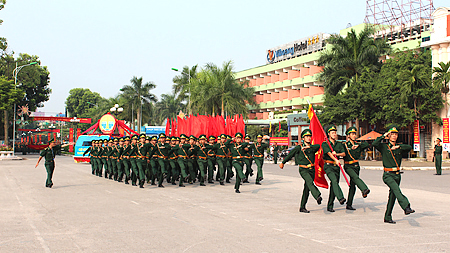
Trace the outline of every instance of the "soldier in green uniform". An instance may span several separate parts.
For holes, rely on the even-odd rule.
[[[148,153],[149,151],[153,149],[153,145],[149,145],[151,146],[147,149],[147,154],[145,154],[146,158],[145,165],[145,174],[147,181],[147,183],[150,183],[151,179],[151,174],[150,158],[151,158]],[[146,136],[145,143],[147,144],[151,143],[151,138],[150,136]]]
[[[251,145],[249,146],[253,152],[253,159],[254,159],[257,166],[257,176],[255,184],[259,185],[262,183],[260,183],[263,179],[263,172],[262,168],[264,163],[264,149],[265,151],[268,147],[270,145],[266,142],[262,142],[263,138],[262,134],[258,134],[257,137],[257,141]],[[269,137],[265,138],[268,139],[268,138]]]
[[[152,148],[150,143],[145,143],[146,139],[146,135],[142,133],[139,137],[139,143],[136,144],[135,149],[136,161],[136,165],[138,169],[137,175],[139,178],[139,186],[140,188],[144,188],[145,178],[145,171],[147,164],[147,160],[148,150]]]
[[[185,187],[184,183],[189,177],[187,173],[188,169],[189,171],[189,166],[193,166],[189,163],[188,164],[189,154],[192,152],[188,149],[192,146],[186,143],[187,136],[181,133],[180,138],[180,142],[179,144],[174,146],[171,151],[173,153],[178,157],[177,162],[179,166],[181,175],[181,177],[179,181],[179,187]]]
[[[365,141],[360,143],[356,142],[357,134],[357,130],[354,126],[347,129],[346,133],[348,140],[344,145],[345,149],[344,164],[344,169],[350,178],[350,183],[347,202],[346,210],[356,210],[352,205],[354,197],[356,190],[356,186],[361,190],[363,198],[366,198],[370,191],[367,186],[359,176],[360,172],[360,168],[358,160],[362,152],[370,145]]]
[[[434,175],[441,175],[442,173],[442,147],[440,143],[441,143],[441,139],[439,138],[437,138],[435,147],[434,148],[434,158],[436,170],[436,174]]]
[[[229,147],[225,144],[227,140],[225,134],[220,135],[220,141],[213,146],[214,151],[215,149],[216,155],[216,161],[218,165],[219,170],[218,173],[219,177],[220,185],[224,185],[225,173],[226,166],[227,160],[227,156],[229,152]]]
[[[124,149],[124,147],[123,149],[125,139],[122,136],[120,139],[119,137],[119,142],[117,146],[116,147],[117,150],[115,154],[116,154],[117,160],[116,158],[117,164],[117,180],[119,183],[122,182],[124,171],[124,166],[122,160],[122,153]]]
[[[243,164],[244,164],[242,155],[244,151],[248,151],[248,145],[249,143],[242,142],[243,135],[240,133],[236,133],[235,138],[234,137],[235,143],[231,143],[232,139],[226,140],[228,141],[224,144],[228,146],[228,147],[230,151],[232,159],[232,164],[236,171],[236,176],[235,191],[236,193],[240,193],[239,187],[240,189],[241,180],[245,179],[245,175],[243,172]]]
[[[230,149],[227,155],[226,164],[226,183],[230,183],[230,180],[234,175],[232,168],[232,162],[233,161]],[[230,140],[231,142],[232,138],[232,137],[228,135],[227,136],[227,141]]]
[[[155,153],[157,146],[158,137],[156,136],[152,136],[150,142],[151,145],[149,149],[148,148],[148,152],[147,156],[149,157],[149,161],[151,174],[151,185],[156,185],[156,183],[155,182],[158,177],[158,173],[159,169],[157,161],[157,156]]]
[[[199,168],[200,186],[206,186],[204,183],[206,175],[206,169],[208,165],[207,159],[208,157],[207,153],[210,148],[206,143],[206,139],[207,141],[206,135],[200,135],[199,138],[199,143],[194,148],[194,153],[196,154],[197,158],[197,163]]]
[[[112,159],[113,161],[112,155],[113,149],[112,147],[114,143],[113,139],[109,139],[108,142],[106,149],[106,156],[107,172],[109,176],[108,177],[111,181],[112,179],[113,174]],[[105,174],[105,179],[106,177],[106,172]]]
[[[92,175],[95,175],[96,169],[97,164],[95,160],[96,158],[96,150],[97,140],[93,140],[91,141],[91,145],[88,149],[87,148],[83,154],[84,157],[88,152],[90,156],[90,162],[92,171]]]
[[[214,176],[215,166],[216,160],[215,155],[216,157],[215,151],[213,148],[215,143],[216,137],[211,135],[209,138],[209,144],[208,142],[209,148],[207,152],[208,175],[208,183],[210,184],[214,184],[213,180]]]
[[[177,139],[176,137],[172,137],[171,139],[170,146],[172,147],[170,153],[169,151],[168,159],[169,167],[171,171],[171,179],[170,181],[172,185],[176,185],[176,181],[179,175],[178,168],[178,161],[177,163],[178,156],[176,152],[175,152],[173,148],[176,146]]]
[[[136,154],[138,139],[139,139],[138,135],[133,135],[131,138],[131,143],[128,147],[130,152],[129,160],[131,167],[131,178],[132,186],[137,186],[137,182],[139,174],[137,164],[137,160],[136,162],[137,154]]]
[[[410,208],[410,203],[406,196],[402,194],[400,189],[401,173],[400,168],[402,160],[402,154],[410,151],[412,147],[410,145],[402,144],[397,144],[398,132],[396,125],[392,125],[387,128],[386,133],[375,140],[372,145],[381,153],[384,168],[383,181],[389,188],[389,196],[386,210],[384,218],[384,222],[387,223],[395,224],[396,222],[392,220],[392,211],[396,199],[406,215],[416,212]],[[388,143],[381,143],[384,138],[388,138]]]
[[[160,133],[162,134],[159,134],[159,139],[157,145],[156,143],[156,148],[155,153],[157,156],[157,161],[160,169],[159,174],[158,183],[158,187],[160,187],[164,188],[163,183],[163,181],[167,174],[168,165],[167,160],[170,151],[171,151],[172,147],[167,143],[166,142],[166,136],[164,133]]]
[[[244,154],[244,163],[246,167],[245,176],[245,180],[244,178],[243,183],[249,183],[248,178],[252,176],[253,176],[253,169],[251,168],[253,160],[252,154],[252,150],[250,148],[247,152],[246,150]],[[251,139],[250,135],[246,134],[245,138],[245,142],[248,143],[250,143]]]
[[[278,153],[279,147],[277,143],[276,142],[272,145],[274,146],[273,153],[274,164],[277,164],[278,157]]]
[[[110,178],[112,177],[116,182],[118,179],[117,175],[118,175],[117,165],[118,153],[118,142],[119,142],[118,138],[114,138],[113,141],[113,143],[110,149],[110,163],[111,171]]]
[[[131,170],[130,157],[131,152],[130,137],[128,136],[124,138],[124,142],[125,140],[122,153],[122,163],[125,175],[125,184],[129,184],[130,176],[130,168]]]
[[[313,196],[319,205],[321,204],[322,200],[321,194],[317,187],[314,185],[315,169],[315,156],[316,152],[320,150],[320,144],[311,145],[312,135],[312,131],[309,129],[304,129],[301,134],[302,141],[301,145],[298,145],[293,149],[290,152],[283,160],[279,166],[282,170],[285,163],[295,156],[295,163],[299,165],[299,173],[304,180],[305,181],[299,211],[302,212],[307,213],[311,212],[306,209],[306,204],[308,200],[310,191]]]
[[[102,152],[102,156],[101,160],[104,167],[105,174],[105,178],[107,178],[108,170],[108,162],[107,164],[109,148],[108,147],[108,139],[104,139],[103,141]],[[102,175],[102,171],[101,170],[99,174],[100,178]]]
[[[57,145],[54,140],[55,139],[51,139],[48,143],[49,145],[48,147],[44,149],[40,152],[40,156],[36,164],[35,168],[37,167],[42,159],[43,157],[45,160],[45,166],[47,173],[46,187],[52,188],[53,185],[52,178],[55,167],[55,161],[54,161],[57,151],[66,146],[73,145],[76,143],[72,142],[62,145]]]
[[[327,207],[327,211],[334,212],[333,205],[334,207],[334,200],[336,197],[341,205],[345,204],[346,200],[343,195],[342,191],[339,185],[340,173],[340,163],[338,157],[345,157],[345,149],[342,143],[337,141],[337,130],[336,126],[332,125],[326,128],[326,131],[330,145],[325,140],[322,144],[322,147],[324,155],[323,158],[325,163],[324,168],[326,174],[330,181],[330,187],[328,203]]]

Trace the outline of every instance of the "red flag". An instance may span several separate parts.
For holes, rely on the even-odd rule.
[[[281,121],[279,121],[279,128],[278,132],[282,131],[281,130]]]
[[[165,135],[168,136],[169,136],[170,126],[170,120],[171,119],[167,118],[165,131]]]
[[[176,136],[176,120],[174,119],[172,119],[171,130],[171,136]]]

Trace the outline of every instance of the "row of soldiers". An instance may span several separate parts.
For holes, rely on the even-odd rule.
[[[168,137],[164,134],[150,137],[144,134],[105,140],[92,140],[92,146],[85,151],[84,155],[90,152],[92,174],[103,177],[103,168],[105,168],[104,177],[129,184],[130,179],[134,187],[139,182],[140,188],[144,188],[145,180],[155,186],[158,181],[158,187],[163,187],[164,180],[173,185],[179,180],[179,187],[185,187],[184,183],[194,184],[198,178],[201,186],[205,186],[206,178],[209,184],[213,184],[214,174],[217,165],[216,181],[219,181],[222,186],[225,182],[230,183],[230,179],[235,176],[232,170],[234,166],[236,173],[235,193],[239,193],[240,183],[249,183],[249,177],[253,176],[252,162],[255,161],[257,167],[256,184],[260,185],[263,178],[264,151],[270,146],[265,140],[269,138],[258,134],[256,142],[251,142],[250,136],[238,133],[233,137],[223,134],[218,137],[212,136],[200,135],[198,139],[192,135],[188,137],[183,134],[179,137]],[[244,174],[244,165],[246,169]]]
[[[314,183],[315,173],[315,155],[322,147],[324,164],[324,169],[330,182],[330,187],[327,207],[327,211],[334,212],[333,205],[336,198],[341,205],[347,204],[346,210],[355,210],[352,205],[357,186],[365,199],[371,191],[359,176],[360,168],[358,160],[362,152],[370,145],[366,142],[356,142],[357,132],[356,127],[351,127],[347,129],[346,134],[348,138],[348,142],[341,142],[337,141],[337,131],[336,126],[332,125],[325,129],[328,139],[322,143],[312,144],[312,131],[306,128],[301,134],[302,141],[300,145],[296,146],[282,162],[279,167],[283,169],[285,163],[295,156],[295,163],[299,166],[299,173],[305,182],[299,212],[310,213],[306,208],[306,205],[310,192],[320,206],[322,200],[321,193]],[[410,207],[410,203],[400,189],[401,174],[402,174],[401,168],[402,154],[409,152],[413,148],[409,145],[397,143],[398,131],[396,125],[392,125],[387,128],[387,132],[375,140],[372,145],[381,153],[384,170],[382,180],[389,188],[389,194],[387,206],[384,219],[385,223],[395,224],[392,218],[392,212],[396,199],[406,215],[416,212]],[[348,195],[346,200],[339,184],[340,170],[340,163],[339,158],[343,158],[344,162],[344,169],[350,178],[350,183]]]

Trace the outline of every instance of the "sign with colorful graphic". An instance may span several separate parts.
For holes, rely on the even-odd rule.
[[[450,152],[450,147],[449,130],[449,118],[443,118],[443,150],[446,151]]]
[[[277,143],[277,146],[288,146],[289,144],[289,138],[287,137],[271,137],[270,139],[270,143],[271,145],[275,143]]]
[[[113,133],[115,129],[115,125],[116,121],[114,117],[110,114],[105,114],[99,121],[99,127],[103,134],[111,134]]]
[[[319,33],[309,37],[291,42],[284,45],[267,50],[267,63],[275,63],[284,60],[292,58],[306,54],[317,51],[323,48],[325,39],[330,36],[327,34]]]
[[[71,128],[69,130],[69,142],[73,142],[74,140],[74,130],[75,129]],[[73,152],[73,145],[70,145],[69,148],[69,152]]]
[[[420,121],[416,120],[414,122],[414,151],[420,151],[420,129],[419,122]]]

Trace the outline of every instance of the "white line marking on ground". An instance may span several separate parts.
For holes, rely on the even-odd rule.
[[[260,226],[265,226],[262,224],[257,224]]]
[[[226,215],[226,213],[222,212],[220,212],[221,214]]]
[[[205,208],[207,207],[201,206],[199,207],[204,208]]]
[[[104,190],[108,193],[113,193],[107,190]]]
[[[238,218],[235,216],[230,216],[233,218]]]
[[[273,228],[274,230],[282,232],[283,230],[275,228]]]
[[[251,222],[249,220],[245,219],[244,220],[244,221],[249,222]]]
[[[293,235],[299,237],[304,238],[304,236],[298,234],[290,233],[288,234]]]
[[[130,201],[133,203],[137,205],[139,205],[139,203],[134,201]]]
[[[319,240],[311,239],[310,240],[320,243],[325,244],[325,242]]]
[[[342,247],[336,246],[333,247],[340,249],[345,250],[347,249]]]

